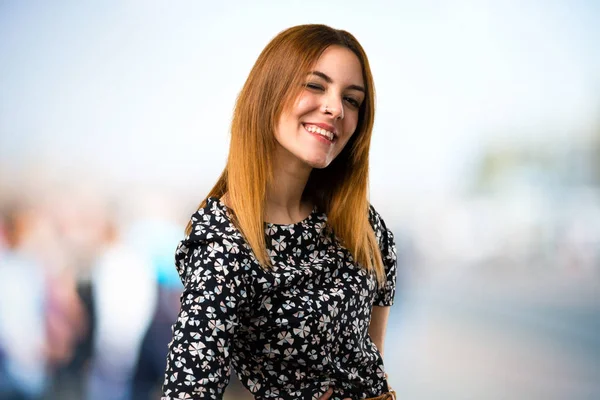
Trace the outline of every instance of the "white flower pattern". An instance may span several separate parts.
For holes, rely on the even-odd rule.
[[[207,205],[192,216],[193,232],[179,244],[175,255],[176,267],[184,285],[179,316],[173,327],[173,337],[169,345],[162,400],[187,399],[221,399],[229,380],[230,364],[248,390],[258,399],[316,399],[330,386],[336,387],[332,399],[373,397],[388,390],[383,360],[368,334],[372,305],[388,306],[393,303],[396,285],[396,251],[393,236],[373,207],[369,208],[369,217],[382,253],[387,278],[384,286],[378,289],[375,279],[357,264],[327,225],[327,216],[316,209],[305,220],[289,225],[266,224],[265,233],[273,266],[269,271],[261,268],[241,234],[232,224],[228,209],[217,198],[208,198]]]

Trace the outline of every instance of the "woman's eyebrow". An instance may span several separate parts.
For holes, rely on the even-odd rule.
[[[323,79],[328,83],[333,83],[333,81],[329,76],[322,72],[318,71],[311,71],[310,74],[315,75]],[[365,93],[365,89],[361,86],[357,85],[349,85],[346,89],[351,89],[359,91]]]

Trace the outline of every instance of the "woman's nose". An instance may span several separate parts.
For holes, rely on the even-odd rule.
[[[332,96],[327,98],[323,107],[324,112],[331,115],[335,119],[343,119],[344,115],[344,111],[342,103],[339,99],[334,98]]]

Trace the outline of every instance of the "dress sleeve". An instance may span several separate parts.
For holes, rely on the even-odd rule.
[[[229,381],[230,365],[229,348],[241,314],[247,302],[246,281],[240,262],[240,249],[221,232],[215,231],[214,226],[208,225],[204,215],[197,219],[198,223],[193,225],[192,234],[180,243],[176,251],[176,265],[184,285],[184,289],[181,299],[181,307],[176,321],[172,328],[173,337],[168,346],[167,364],[161,400],[182,399],[221,399]]]
[[[378,212],[371,205],[369,209],[369,219],[374,230],[380,249],[385,270],[386,279],[384,285],[379,288],[374,300],[373,306],[389,306],[393,305],[396,288],[397,259],[395,243],[393,233],[386,227],[385,223]]]

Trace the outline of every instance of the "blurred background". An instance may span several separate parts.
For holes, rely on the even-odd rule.
[[[600,1],[573,0],[327,1],[281,2],[0,1],[0,399],[158,399],[167,349],[182,287],[173,264],[174,251],[187,222],[224,167],[228,148],[228,130],[235,98],[260,51],[280,30],[302,23],[323,23],[353,32],[368,53],[377,88],[377,114],[371,155],[371,200],[396,235],[399,258],[398,289],[389,324],[384,358],[392,386],[403,399],[600,399],[600,19]],[[225,397],[249,398],[234,378]]]

